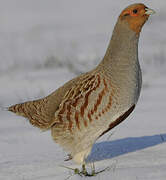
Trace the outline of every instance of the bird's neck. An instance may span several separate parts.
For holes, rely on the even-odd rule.
[[[138,46],[139,34],[137,34],[133,31],[125,24],[122,23],[118,21],[114,29],[111,40],[108,47],[105,55],[102,62],[99,65],[99,67],[104,67],[105,71],[107,71],[112,74],[119,74],[118,71],[122,71],[127,73],[130,68],[135,66],[135,65],[139,64],[138,59]]]

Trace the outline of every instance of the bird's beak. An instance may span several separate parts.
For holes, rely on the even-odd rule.
[[[145,14],[147,15],[151,15],[156,13],[154,10],[149,8],[145,8]]]

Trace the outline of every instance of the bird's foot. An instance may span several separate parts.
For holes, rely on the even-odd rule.
[[[72,159],[72,158],[71,154],[68,154],[68,158],[63,161],[68,161]]]
[[[77,168],[73,169],[75,168],[72,168],[64,166],[63,167],[71,170],[74,171],[75,176],[76,175],[82,176],[81,177],[85,176],[86,177],[92,177],[97,175],[109,169],[109,167],[106,168],[97,172],[95,171],[95,167],[93,163],[93,166],[90,168],[92,169],[91,173],[88,172],[85,166],[85,164],[82,165],[82,170],[80,170]]]
[[[96,176],[96,175],[101,173],[107,170],[108,168],[108,167],[102,170],[97,172],[95,171],[95,167],[93,163],[93,166],[90,168],[92,169],[91,173],[88,173],[88,172],[85,167],[85,164],[83,164],[82,166],[82,170],[81,172],[78,168],[74,169],[74,173],[80,175],[81,176],[85,176],[89,177]]]

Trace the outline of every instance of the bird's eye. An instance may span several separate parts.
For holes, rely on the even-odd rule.
[[[136,9],[134,9],[133,12],[135,14],[137,14],[138,10]]]

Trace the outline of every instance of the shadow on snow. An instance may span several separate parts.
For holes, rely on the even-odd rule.
[[[93,147],[91,154],[88,156],[87,161],[88,162],[101,161],[99,160],[109,159],[122,155],[140,150],[157,145],[166,142],[166,134],[162,134],[158,135],[149,136],[137,137],[131,137],[117,140],[111,141],[106,141],[98,143],[96,143]]]

